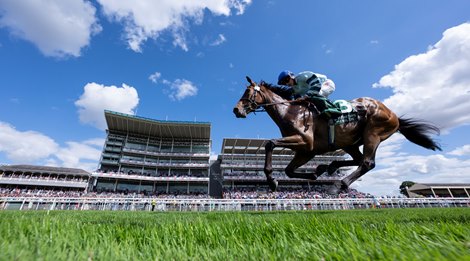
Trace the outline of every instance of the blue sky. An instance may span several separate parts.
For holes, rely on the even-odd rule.
[[[96,168],[105,138],[104,108],[161,120],[203,121],[212,122],[212,154],[220,153],[222,138],[279,138],[279,131],[266,114],[251,115],[246,119],[236,119],[231,111],[246,86],[245,74],[256,80],[275,82],[280,70],[298,71],[309,70],[325,74],[335,81],[336,89],[330,99],[350,99],[367,96],[382,100],[398,114],[429,120],[443,129],[439,139],[444,152],[431,152],[406,141],[398,133],[379,147],[376,168],[353,185],[360,190],[377,194],[396,194],[403,179],[421,182],[470,182],[470,102],[470,2],[454,0],[443,3],[437,0],[415,1],[253,1],[249,0],[211,1],[188,1],[48,0],[0,0],[0,103],[0,163],[13,164],[22,163],[83,168],[89,170]]]

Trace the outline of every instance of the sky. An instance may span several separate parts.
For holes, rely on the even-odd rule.
[[[407,141],[399,132],[379,146],[375,168],[351,186],[356,189],[378,195],[397,195],[399,185],[406,180],[421,182],[470,183],[470,1],[454,0],[443,3],[439,0],[405,0],[385,1],[363,0],[299,1],[215,0],[136,0],[132,1],[112,0],[0,0],[0,164],[30,164],[81,168],[91,171],[97,168],[106,135],[105,109],[160,120],[211,122],[212,156],[220,153],[223,138],[280,138],[279,130],[266,113],[251,114],[245,119],[237,119],[231,111],[247,85],[245,77],[275,83],[281,70],[297,72],[308,70],[324,74],[336,83],[336,90],[329,99],[352,99],[366,96],[381,100],[398,115],[426,120],[440,127],[441,135],[436,138],[443,148],[442,152],[429,151]]]

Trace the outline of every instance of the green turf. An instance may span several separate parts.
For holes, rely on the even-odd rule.
[[[324,260],[470,260],[470,208],[447,208],[443,209],[397,209],[330,211],[276,212],[160,213],[155,212],[41,211],[0,211],[0,260]]]

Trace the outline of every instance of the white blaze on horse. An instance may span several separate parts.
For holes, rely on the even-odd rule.
[[[285,170],[288,177],[315,180],[326,171],[331,175],[340,167],[351,166],[358,166],[356,170],[342,180],[339,186],[344,189],[375,167],[375,158],[377,149],[380,143],[388,138],[397,131],[404,135],[406,139],[418,145],[431,150],[441,150],[440,146],[429,136],[433,134],[439,134],[439,129],[431,124],[414,119],[406,119],[398,117],[380,101],[370,98],[359,98],[349,102],[353,108],[362,108],[363,114],[360,120],[352,121],[334,125],[334,147],[329,144],[328,124],[327,120],[319,116],[317,110],[310,110],[307,102],[294,102],[286,100],[274,92],[268,84],[263,83],[258,85],[247,76],[249,84],[233,110],[237,118],[244,118],[262,106],[268,114],[280,129],[283,138],[270,140],[266,145],[266,150],[264,171],[271,190],[275,191],[278,183],[272,176],[272,154],[275,147],[289,148],[295,152],[294,157]],[[296,170],[317,155],[323,154],[340,148],[351,156],[353,160],[333,161],[328,165],[320,165],[311,173],[297,172]],[[363,144],[363,152],[358,148]]]

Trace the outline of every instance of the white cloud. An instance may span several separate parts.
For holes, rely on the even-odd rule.
[[[224,35],[223,34],[219,34],[217,39],[213,41],[210,45],[212,46],[216,46],[220,45],[225,42],[226,42],[226,39]]]
[[[251,0],[206,1],[202,0],[157,1],[148,0],[132,1],[108,0],[97,0],[102,5],[105,15],[111,20],[121,22],[125,25],[125,37],[130,48],[136,52],[142,52],[141,44],[148,39],[157,39],[161,33],[167,31],[171,33],[174,39],[173,44],[187,51],[188,47],[185,36],[185,34],[189,29],[189,23],[201,24],[203,20],[204,11],[207,10],[216,15],[230,16],[233,8],[238,16],[243,14],[245,9],[251,2]]]
[[[322,48],[324,51],[326,55],[332,54],[334,52],[332,48],[331,48],[325,44],[324,45],[323,43]]]
[[[150,79],[153,83],[157,83],[158,79],[160,79],[161,75],[161,73],[160,72],[156,72],[154,73],[149,76],[149,81]]]
[[[70,142],[66,142],[67,146],[59,149],[55,155],[62,162],[61,165],[69,167],[78,168],[89,170],[96,170],[98,166],[98,162],[100,158],[102,148],[104,143],[104,139],[95,139],[97,140],[90,140],[82,142],[83,143],[70,141]],[[97,142],[99,140],[102,142]]]
[[[105,140],[101,138],[96,138],[92,139],[89,139],[84,141],[83,144],[84,144],[88,145],[102,148],[104,146]]]
[[[464,146],[457,148],[450,152],[448,152],[449,155],[460,156],[465,156],[470,155],[470,145],[464,145]]]
[[[183,79],[178,79],[171,83],[170,82],[170,87],[171,91],[170,92],[169,97],[174,100],[181,100],[188,97],[197,95],[198,89],[193,83],[187,80]]]
[[[197,95],[198,89],[192,82],[185,79],[177,79],[172,82],[166,79],[161,79],[162,73],[156,72],[148,77],[152,82],[157,83],[159,78],[162,84],[169,86],[169,89],[163,89],[164,93],[168,94],[168,97],[172,100],[180,100],[184,99],[188,97]]]
[[[205,57],[205,54],[202,52],[198,52],[196,55],[196,57],[201,58]]]
[[[9,28],[12,34],[18,37],[31,42],[36,45],[43,54],[47,56],[63,57],[66,56],[80,56],[81,49],[89,45],[91,36],[101,32],[101,27],[97,22],[95,15],[96,10],[94,6],[87,1],[79,0],[71,0],[67,1],[57,0],[24,0],[20,1],[14,0],[2,0],[0,6],[0,27],[5,27]]]
[[[68,167],[80,168],[90,171],[96,169],[104,142],[104,139],[92,139],[81,142],[77,142],[71,141],[66,143],[67,147],[61,147],[51,138],[41,133],[33,131],[20,131],[6,122],[0,122],[0,149],[0,153],[4,154],[11,164],[29,164]]]
[[[7,123],[0,122],[0,152],[5,153],[7,158],[15,162],[33,162],[39,159],[47,157],[54,153],[58,148],[58,144],[53,141],[52,139],[40,133],[33,131],[19,131]]]
[[[394,71],[382,77],[379,82],[374,84],[374,87],[389,87],[393,89],[394,94],[383,102],[399,115],[405,114],[409,117],[418,117],[435,123],[444,130],[447,131],[458,126],[470,124],[470,105],[468,101],[470,97],[470,46],[470,23],[465,23],[444,31],[442,39],[432,46],[424,53],[410,56],[395,67]]]
[[[106,129],[106,124],[104,114],[104,110],[110,110],[135,115],[134,111],[139,102],[137,90],[133,87],[123,84],[122,87],[110,86],[105,86],[101,84],[93,83],[89,83],[84,86],[84,92],[75,103],[78,108],[79,117],[81,122],[90,124],[100,129]]]

